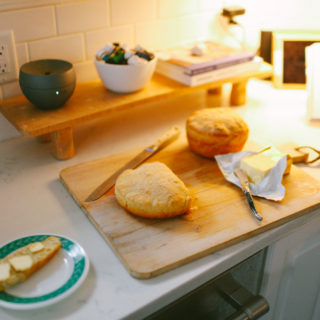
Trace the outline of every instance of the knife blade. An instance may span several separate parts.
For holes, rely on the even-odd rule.
[[[262,216],[258,213],[255,207],[252,196],[250,190],[249,181],[247,176],[245,172],[239,168],[236,168],[234,171],[235,175],[239,178],[241,186],[241,188],[247,199],[249,206],[254,217],[261,221],[263,220]]]
[[[159,151],[177,139],[181,131],[179,127],[173,126],[169,131],[159,138],[156,142],[149,146],[145,148],[133,158],[120,168],[104,181],[92,192],[90,194],[85,200],[87,202],[94,201],[98,199],[110,189],[114,185],[116,180],[120,173],[127,169],[133,169]]]

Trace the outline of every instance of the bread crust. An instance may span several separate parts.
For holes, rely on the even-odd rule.
[[[7,288],[22,282],[29,278],[33,273],[39,269],[44,265],[57,253],[61,246],[61,243],[59,238],[51,236],[42,241],[43,247],[40,251],[34,252],[30,251],[30,244],[21,248],[13,253],[0,260],[0,264],[5,263],[10,263],[10,259],[14,257],[20,257],[24,255],[30,256],[32,260],[32,266],[22,271],[16,271],[11,265],[10,271],[10,275],[8,279],[0,281],[0,292]]]
[[[218,108],[208,108],[196,111],[187,118],[186,125],[186,131],[187,137],[191,150],[200,155],[206,157],[211,158],[219,154],[223,154],[241,151],[247,141],[249,134],[249,129],[245,121],[235,112],[231,108],[220,107]]]
[[[189,209],[190,203],[190,196],[189,191],[181,180],[164,164],[160,162],[150,162],[142,165],[134,170],[130,169],[123,172],[118,178],[115,185],[115,194],[119,204],[128,211],[135,215],[147,218],[168,218],[183,214]]]

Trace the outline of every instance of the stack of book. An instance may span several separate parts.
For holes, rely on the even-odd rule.
[[[240,75],[247,72],[253,71],[258,69],[262,59],[256,56],[254,52],[245,51],[233,48],[211,41],[207,41],[197,44],[204,49],[202,55],[194,55],[191,48],[195,48],[195,44],[171,48],[156,53],[158,59],[156,68],[156,72],[189,86],[195,86]]]

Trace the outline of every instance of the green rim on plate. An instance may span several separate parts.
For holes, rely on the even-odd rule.
[[[15,296],[4,291],[0,291],[0,300],[2,300],[10,303],[23,304],[34,303],[46,301],[54,298],[62,294],[67,291],[75,285],[82,275],[84,271],[85,267],[85,259],[84,255],[78,245],[70,240],[60,236],[57,236],[61,241],[63,249],[71,253],[74,265],[73,273],[72,274],[66,283],[65,283],[59,288],[54,291],[47,294],[41,296],[29,297],[28,298]],[[18,239],[11,242],[0,248],[0,259],[5,257],[12,252],[33,242],[42,241],[51,235],[34,235]]]

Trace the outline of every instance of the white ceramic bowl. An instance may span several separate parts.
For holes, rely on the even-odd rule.
[[[106,88],[112,91],[120,93],[128,93],[137,91],[145,87],[145,86],[150,80],[154,72],[156,64],[156,57],[144,64],[132,65],[124,65],[108,64],[103,61],[99,61],[95,58],[95,65],[101,80]]]

